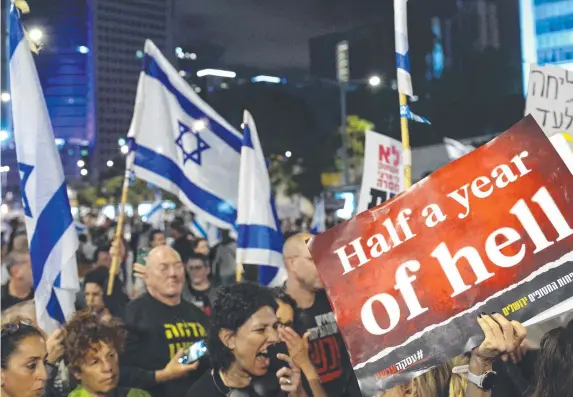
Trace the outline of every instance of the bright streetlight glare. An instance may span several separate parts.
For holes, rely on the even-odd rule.
[[[80,173],[82,176],[86,176],[88,174],[88,170],[84,168],[85,169],[81,169]]]
[[[124,138],[119,138],[118,140],[118,144],[119,146],[123,146],[126,145],[126,139]]]
[[[207,124],[205,120],[199,119],[201,120],[197,120],[192,123],[192,130],[195,131],[201,131],[207,128]]]
[[[378,76],[371,76],[369,79],[369,85],[375,87],[380,85],[381,83],[381,78]]]
[[[285,154],[286,157],[289,158],[292,156],[292,152],[290,151],[286,151]]]
[[[89,48],[85,46],[79,46],[78,48],[78,52],[82,53],[80,54],[85,54],[89,53]]]
[[[107,162],[107,166],[110,167],[111,167],[115,164],[114,163],[112,160],[108,160]]]
[[[78,160],[77,165],[80,169],[81,168],[85,166],[85,162],[82,160]]]
[[[2,102],[9,102],[11,100],[11,96],[10,93],[6,92],[2,92],[0,98]]]
[[[232,71],[221,70],[217,69],[204,69],[198,71],[197,74],[198,77],[213,76],[217,77],[234,78],[236,77],[236,73]]]
[[[31,40],[37,43],[38,42],[42,39],[43,35],[43,31],[38,28],[32,28],[29,32],[29,36]]]
[[[190,59],[192,60],[196,60],[197,59],[197,55],[195,53],[191,53],[190,55]]]
[[[122,155],[123,154],[127,154],[129,151],[129,147],[127,145],[123,145],[120,150],[121,150]]]

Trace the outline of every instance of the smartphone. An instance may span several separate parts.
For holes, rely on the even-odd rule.
[[[179,359],[179,363],[184,364],[190,364],[195,362],[205,355],[207,352],[207,348],[206,344],[204,340],[201,340],[196,342],[188,348],[187,352]]]
[[[137,254],[136,263],[138,263],[142,265],[145,265],[146,263],[146,259],[148,255],[150,250],[148,249],[143,249],[139,248]]]

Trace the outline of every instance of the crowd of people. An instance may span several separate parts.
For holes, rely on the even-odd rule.
[[[197,397],[201,396],[262,397],[359,397],[361,392],[323,285],[306,245],[309,235],[300,232],[286,237],[283,255],[288,276],[284,286],[272,289],[251,282],[235,283],[234,242],[226,233],[218,245],[209,248],[207,240],[193,236],[180,221],[174,221],[166,234],[160,230],[145,230],[128,241],[113,241],[111,230],[87,230],[81,239],[77,257],[81,283],[76,312],[61,328],[48,336],[39,328],[36,318],[30,257],[25,231],[15,226],[3,245],[1,375],[3,396],[10,397]],[[425,373],[405,384],[381,393],[384,397],[476,397],[488,396],[573,397],[573,322],[548,332],[536,350],[528,344],[525,329],[521,324],[507,321],[503,315],[482,313],[477,321],[484,333],[484,341],[475,349]],[[492,392],[467,381],[465,374],[454,369],[467,365],[471,373],[482,374],[495,370],[498,378]],[[111,296],[106,294],[113,254],[120,254],[121,261]],[[206,354],[189,362],[190,347],[206,342]]]

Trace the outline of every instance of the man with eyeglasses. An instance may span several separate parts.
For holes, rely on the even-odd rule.
[[[212,306],[216,298],[216,291],[211,284],[210,277],[211,270],[207,261],[207,257],[203,255],[195,253],[190,258],[186,264],[187,281],[183,291],[183,299],[193,304],[202,310],[206,315],[211,316]]]
[[[128,335],[124,355],[121,359],[120,385],[144,389],[154,397],[167,396],[183,396],[187,391],[209,366],[205,358],[192,364],[180,364],[178,360],[193,343],[206,338],[206,330],[208,326],[208,317],[197,307],[181,298],[185,277],[185,270],[180,255],[172,248],[164,244],[151,250],[146,260],[146,270],[143,276],[148,292],[128,303],[125,319]]]
[[[14,305],[27,300],[33,299],[34,295],[31,261],[29,250],[21,250],[13,251],[6,257],[6,267],[10,277],[8,283],[1,288],[1,302],[2,310],[6,310]]]

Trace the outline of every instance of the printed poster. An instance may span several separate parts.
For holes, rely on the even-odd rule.
[[[357,211],[359,213],[376,206],[394,197],[403,190],[404,178],[402,155],[402,146],[401,142],[373,131],[366,131],[365,142],[365,150],[362,183]]]
[[[567,148],[562,134],[551,139],[560,141],[553,145],[532,116],[528,116],[504,134],[453,163],[448,164],[391,201],[363,212],[354,218],[312,238],[309,247],[334,310],[339,329],[347,344],[352,363],[364,396],[372,396],[381,391],[408,381],[420,373],[467,351],[481,343],[484,336],[475,319],[479,312],[500,312],[509,319],[525,323],[573,296],[573,153]]]

